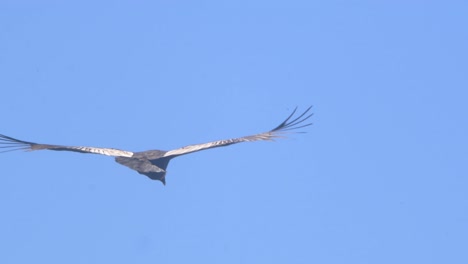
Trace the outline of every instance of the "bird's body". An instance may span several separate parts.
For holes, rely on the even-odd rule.
[[[98,154],[102,155],[113,156],[118,163],[128,167],[154,180],[158,180],[165,184],[166,169],[170,160],[175,157],[211,148],[226,146],[242,142],[265,140],[272,140],[276,138],[284,136],[284,133],[300,128],[311,125],[312,124],[301,124],[313,114],[306,115],[311,108],[310,106],[307,110],[297,117],[290,121],[296,110],[283,122],[278,126],[270,131],[254,135],[231,139],[215,141],[207,143],[191,145],[169,151],[157,150],[151,150],[138,152],[134,152],[110,148],[87,147],[81,146],[68,146],[44,144],[40,144],[16,139],[0,134],[0,148],[5,149],[3,152],[18,150],[27,150],[31,151],[38,150],[70,151],[74,152]]]
[[[148,151],[138,152],[134,153],[132,157],[124,157],[120,156],[115,158],[116,162],[123,165],[135,170],[141,174],[145,175],[154,180],[160,180],[165,185],[165,181],[166,169],[170,160],[173,157],[164,157],[164,154],[168,152],[165,151],[157,150],[152,150]]]

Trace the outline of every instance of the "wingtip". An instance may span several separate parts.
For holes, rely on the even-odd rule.
[[[20,140],[1,134],[0,135],[0,153],[2,153],[19,150],[26,150],[26,151],[31,149],[31,146],[35,143]]]
[[[298,125],[309,119],[314,114],[312,113],[308,113],[312,107],[312,105],[311,105],[303,112],[293,119],[292,119],[296,112],[298,108],[297,105],[294,109],[290,115],[279,125],[270,131],[273,131],[271,132],[286,131],[293,130],[311,125],[311,123],[302,125],[300,126],[296,126]]]

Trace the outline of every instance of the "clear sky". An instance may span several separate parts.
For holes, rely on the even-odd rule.
[[[212,1],[0,1],[0,90],[1,134],[39,143],[111,147],[134,151],[153,149],[168,150],[186,145],[252,134],[276,127],[297,105],[301,111],[313,104],[313,126],[304,129],[307,133],[274,142],[245,143],[197,153],[174,159],[168,167],[167,187],[114,162],[110,157],[50,151],[0,153],[0,263],[351,263],[468,263],[468,3],[464,1]]]

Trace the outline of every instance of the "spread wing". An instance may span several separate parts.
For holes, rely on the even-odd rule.
[[[212,148],[220,147],[238,143],[245,142],[265,140],[273,140],[277,138],[285,137],[286,134],[291,132],[300,133],[292,130],[294,130],[305,127],[311,125],[311,123],[304,124],[303,122],[310,118],[314,114],[308,113],[311,108],[310,106],[309,108],[297,117],[293,118],[293,117],[296,112],[297,108],[290,114],[288,118],[279,125],[270,131],[253,135],[230,139],[224,140],[215,141],[207,143],[191,145],[169,151],[165,153],[164,157],[172,157],[186,154],[207,149]]]
[[[103,155],[121,157],[132,157],[134,153],[126,151],[110,148],[103,148],[80,146],[65,146],[57,145],[41,144],[30,142],[20,140],[3,135],[0,134],[0,153],[18,150],[24,150],[28,151],[39,150],[69,151],[84,153],[100,154]]]

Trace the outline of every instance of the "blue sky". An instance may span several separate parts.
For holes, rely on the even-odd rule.
[[[247,135],[272,129],[297,106],[302,110],[313,104],[313,125],[300,134],[273,143],[265,142],[245,143],[177,158],[169,164],[166,187],[102,156],[48,151],[3,153],[0,157],[0,210],[0,263],[468,263],[468,138],[468,73],[468,3],[460,1],[4,1],[0,3],[1,134],[39,143],[111,147],[135,151],[154,149],[168,150],[190,144]]]

